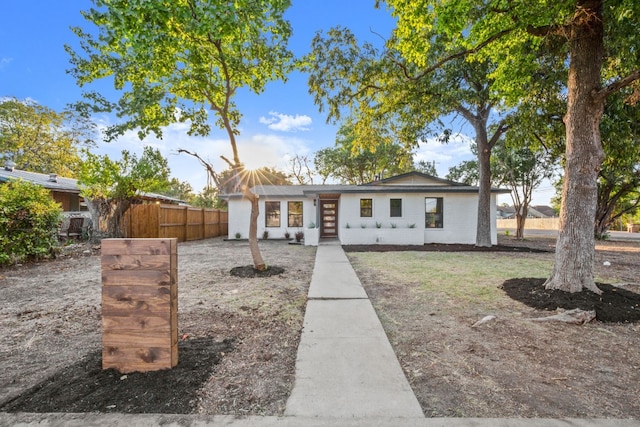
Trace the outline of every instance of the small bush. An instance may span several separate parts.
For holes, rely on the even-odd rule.
[[[52,254],[57,242],[57,230],[60,222],[61,206],[51,198],[49,191],[40,186],[22,181],[13,181],[0,187],[0,264],[7,264],[19,262],[29,259],[38,259]]]
[[[263,231],[263,236],[262,236],[264,240],[267,240],[269,237],[269,232],[266,230]]]
[[[284,235],[285,239],[290,239],[290,235],[291,236],[289,231],[287,230],[286,229]]]
[[[241,237],[241,233],[240,232],[236,232],[235,234],[235,238],[238,239],[242,238]]]
[[[376,228],[378,228],[378,229],[382,227],[382,223],[376,222]]]

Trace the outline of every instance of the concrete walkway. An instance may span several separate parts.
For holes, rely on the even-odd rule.
[[[296,364],[296,378],[293,390],[286,406],[285,416],[331,418],[424,418],[421,408],[405,377],[379,320],[361,284],[338,241],[323,242],[318,246],[315,265],[310,286],[302,336],[299,346]]]

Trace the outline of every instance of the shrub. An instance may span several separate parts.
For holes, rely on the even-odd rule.
[[[48,190],[40,186],[22,181],[13,181],[4,185],[0,185],[0,264],[6,264],[18,262],[29,259],[37,259],[52,254],[57,241],[57,230],[62,210],[59,204],[53,200]]]
[[[269,232],[268,230],[264,230],[263,233],[263,239],[266,240],[269,238]]]

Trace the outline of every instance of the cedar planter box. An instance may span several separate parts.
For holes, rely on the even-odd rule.
[[[102,278],[102,369],[114,368],[123,373],[137,371],[141,372],[172,368],[178,364],[177,291],[177,239],[144,239],[104,239],[101,246]]]

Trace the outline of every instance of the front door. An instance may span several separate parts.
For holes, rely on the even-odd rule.
[[[320,232],[321,237],[337,237],[338,212],[338,200],[325,200],[321,199],[320,202],[321,227]]]

